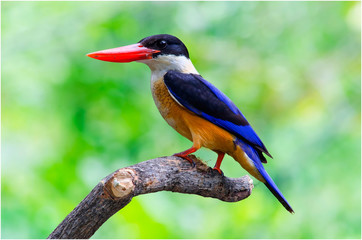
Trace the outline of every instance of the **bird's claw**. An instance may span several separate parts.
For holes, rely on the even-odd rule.
[[[196,167],[196,165],[194,161],[187,155],[177,154],[177,153],[172,156],[175,156],[180,157],[188,161],[192,166],[192,168]]]
[[[224,177],[224,175],[223,171],[219,168],[214,167],[212,170],[216,170],[220,175]]]

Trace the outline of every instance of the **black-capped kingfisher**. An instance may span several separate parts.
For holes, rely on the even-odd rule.
[[[202,147],[215,151],[218,155],[214,169],[221,173],[220,166],[226,152],[232,157],[255,178],[264,183],[273,194],[289,212],[294,213],[294,211],[264,168],[262,163],[267,162],[263,154],[272,157],[244,116],[234,103],[224,94],[199,74],[190,60],[188,50],[181,40],[174,36],[166,34],[161,34],[144,38],[137,43],[131,45],[99,51],[87,54],[89,57],[104,61],[125,63],[134,61],[146,64],[151,70],[151,85],[152,95],[158,109],[167,123],[183,136],[190,140],[193,144],[191,148],[185,151],[173,154],[194,163],[188,155],[195,152]]]

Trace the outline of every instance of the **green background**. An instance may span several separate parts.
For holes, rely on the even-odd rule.
[[[106,222],[93,238],[361,238],[361,125],[361,74],[360,3],[356,2],[71,2],[2,2],[1,30],[2,58],[2,93],[1,238],[45,238],[103,177],[115,170],[149,159],[172,154],[189,148],[192,144],[168,126],[155,108],[150,91],[150,71],[145,65],[138,63],[123,64],[102,62],[86,57],[86,53],[135,43],[149,35],[164,33],[176,35],[188,46],[191,60],[202,75],[229,96],[242,111],[274,157],[265,166],[296,212],[293,216],[285,210],[261,183],[254,181],[255,187],[251,196],[242,202],[228,203],[192,195],[163,192],[140,196]],[[231,158],[227,156],[222,165],[225,176],[239,177],[247,173]],[[212,167],[216,160],[216,154],[204,148],[196,153]]]

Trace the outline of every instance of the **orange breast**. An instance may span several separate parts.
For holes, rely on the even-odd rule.
[[[157,107],[163,117],[167,122],[171,126],[182,135],[194,143],[194,146],[205,147],[215,151],[221,151],[229,154],[236,150],[233,142],[234,136],[225,130],[198,116],[176,102],[169,93],[163,81],[163,77],[152,84],[152,94]]]

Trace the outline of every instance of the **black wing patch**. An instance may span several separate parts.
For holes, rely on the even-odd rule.
[[[188,105],[194,107],[193,111],[201,113],[205,113],[213,117],[223,120],[228,121],[234,124],[244,126],[249,124],[248,122],[242,115],[234,113],[229,107],[229,106],[218,98],[212,90],[201,81],[202,77],[200,75],[192,74],[185,74],[175,71],[170,71],[165,74],[164,79],[167,88],[188,103]]]

